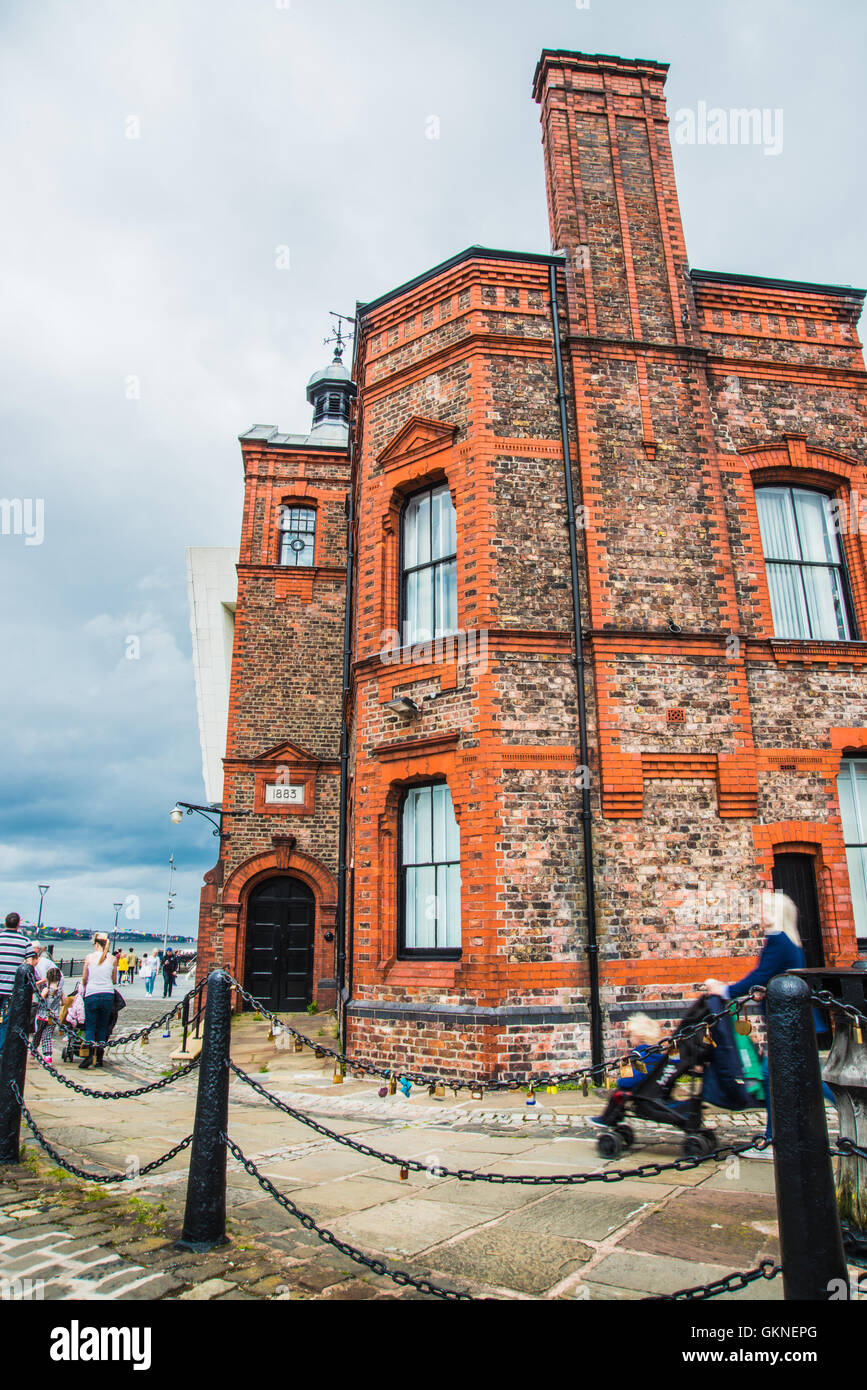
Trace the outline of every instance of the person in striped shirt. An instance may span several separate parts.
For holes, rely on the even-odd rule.
[[[25,957],[33,947],[20,928],[20,916],[16,911],[6,915],[4,927],[0,932],[0,1051],[5,1041],[7,1016],[17,970],[25,961]]]

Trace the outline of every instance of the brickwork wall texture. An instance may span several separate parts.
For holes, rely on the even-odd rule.
[[[245,810],[202,894],[202,960],[243,960],[245,894],[269,872],[297,872],[315,889],[319,927],[334,920],[346,496],[352,487],[356,511],[350,738],[351,990],[347,1007],[348,1049],[396,1067],[477,1075],[567,1069],[588,1058],[587,926],[580,821],[582,779],[590,781],[606,1050],[621,1042],[627,1012],[641,1006],[670,1022],[708,974],[731,979],[746,972],[761,946],[755,892],[771,886],[775,853],[808,853],[814,864],[826,963],[849,963],[856,944],[836,785],[842,756],[867,754],[867,554],[857,529],[842,536],[858,632],[851,642],[790,642],[775,638],[754,488],[782,482],[816,489],[841,502],[867,493],[867,380],[858,333],[861,292],[689,271],[665,114],[664,64],[544,52],[535,77],[556,270],[576,503],[590,745],[588,769],[580,768],[566,503],[547,257],[471,250],[359,311],[354,370],[358,390],[352,479],[347,457],[245,442],[246,491],[224,805]],[[407,786],[447,779],[461,835],[461,957],[407,960],[399,948],[399,819]],[[456,509],[459,642],[453,648],[399,646],[401,508],[415,490],[447,482]],[[319,519],[315,569],[296,575],[276,568],[276,518],[282,501],[310,499]],[[316,788],[313,815],[261,813],[262,777],[283,761]],[[397,694],[412,698],[420,711],[409,719],[386,707]],[[317,976],[330,977],[335,965],[318,944]]]

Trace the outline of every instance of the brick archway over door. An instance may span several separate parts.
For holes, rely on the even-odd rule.
[[[252,857],[237,867],[227,880],[223,890],[224,966],[242,981],[246,952],[246,906],[250,893],[261,882],[276,875],[287,874],[300,880],[312,890],[315,900],[313,987],[314,999],[323,1007],[333,1007],[336,996],[335,985],[321,986],[319,981],[334,980],[336,941],[325,941],[326,931],[336,935],[337,883],[335,875],[317,860],[295,848],[289,836],[286,842]]]

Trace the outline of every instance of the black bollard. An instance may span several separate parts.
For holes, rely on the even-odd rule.
[[[29,966],[23,965],[18,968],[11,998],[5,1038],[0,1057],[0,1163],[19,1163],[21,1108],[11,1089],[11,1083],[15,1081],[22,1097],[24,1093],[28,1050],[22,1032],[26,1035],[29,1029],[32,993],[32,972]]]
[[[220,969],[209,974],[194,1128],[183,1229],[178,1246],[198,1252],[204,1252],[226,1241],[226,1172],[227,1150],[224,1136],[228,1127],[229,1056],[230,1052],[231,996],[230,977]]]
[[[790,1301],[829,1301],[831,1297],[848,1297],[848,1275],[835,1192],[809,986],[795,975],[781,975],[772,980],[768,988],[768,1038],[775,1179],[785,1300]]]

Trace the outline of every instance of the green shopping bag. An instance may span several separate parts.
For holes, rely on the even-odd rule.
[[[763,1079],[761,1062],[758,1053],[749,1036],[740,1033],[735,1030],[734,1035],[747,1092],[758,1104],[765,1104],[765,1091]]]

